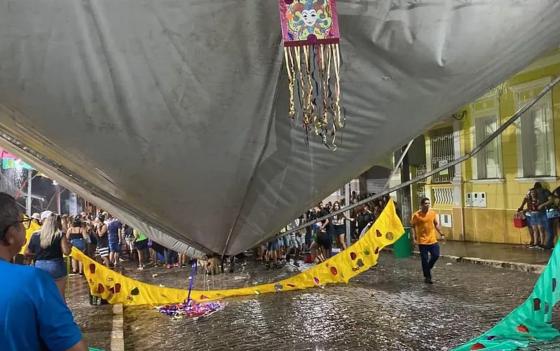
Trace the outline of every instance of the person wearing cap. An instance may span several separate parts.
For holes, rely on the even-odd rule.
[[[46,211],[42,211],[40,215],[40,221],[41,223],[47,218],[51,215],[53,214],[53,212],[49,210],[44,210]]]
[[[27,238],[27,242],[23,252],[27,262],[32,265],[34,264],[35,260],[35,253],[29,249],[29,245],[33,237],[40,235],[41,229],[42,224],[44,219],[48,217],[52,212],[47,210],[40,213],[33,213],[31,218],[33,223],[37,224],[40,227],[35,231]]]
[[[41,225],[40,218],[40,214],[36,212],[34,213],[33,213],[31,217],[32,221],[33,222],[39,225]]]
[[[22,215],[14,198],[6,193],[0,193],[0,274],[3,279],[3,284],[0,290],[0,345],[1,350],[20,351],[58,350],[75,351],[86,351],[87,349],[79,328],[75,322],[71,312],[64,302],[51,276],[43,271],[31,266],[18,265],[10,263],[11,258],[18,252],[25,243],[25,226],[29,220],[22,219]]]
[[[32,263],[32,258],[24,255],[27,249],[27,245],[30,240],[32,235],[39,230],[41,226],[40,217],[40,213],[33,213],[29,219],[29,223],[26,227],[26,244],[22,248],[19,253],[23,258],[22,263],[27,265]]]

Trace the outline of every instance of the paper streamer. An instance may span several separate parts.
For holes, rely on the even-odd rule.
[[[207,291],[193,290],[190,297],[196,302],[216,300],[228,297],[252,295],[298,290],[338,283],[347,283],[350,279],[367,270],[376,264],[381,250],[386,246],[395,242],[404,233],[404,229],[395,211],[394,203],[389,201],[382,213],[366,234],[350,247],[320,264],[294,276],[277,282],[249,287],[221,290],[211,290]],[[84,263],[84,272],[92,295],[100,297],[112,304],[137,305],[160,305],[182,303],[187,300],[188,290],[161,287],[141,282],[124,276],[107,268],[93,260],[73,247],[71,257]]]

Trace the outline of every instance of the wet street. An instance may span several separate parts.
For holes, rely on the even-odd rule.
[[[124,334],[126,350],[259,350],[266,348],[281,350],[447,350],[483,332],[508,313],[528,296],[538,275],[530,273],[501,269],[441,259],[434,270],[435,285],[427,285],[422,282],[419,258],[396,259],[388,252],[381,256],[378,266],[354,279],[350,284],[290,292],[228,299],[225,310],[199,320],[173,320],[149,307],[124,307]],[[235,272],[204,278],[200,273],[195,284],[198,289],[219,289],[252,285],[284,278],[295,273],[292,266],[269,270],[250,261]],[[108,348],[106,340],[107,335],[107,306],[91,307],[86,300],[76,313],[79,324],[95,331],[85,334],[92,346]],[[186,288],[189,268],[164,269],[160,267],[147,269],[141,272],[125,268],[124,274],[158,285]],[[75,288],[83,284],[79,277],[73,277]]]
[[[113,316],[112,311],[112,306],[108,305],[96,306],[89,305],[88,287],[84,279],[79,276],[70,276],[67,282],[66,295],[67,303],[73,313],[75,320],[82,330],[83,336],[88,342],[89,346],[106,350],[110,350],[111,343],[112,321]]]

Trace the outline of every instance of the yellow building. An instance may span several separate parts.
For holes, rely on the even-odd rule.
[[[423,194],[428,196],[439,213],[443,229],[450,240],[490,242],[515,244],[528,243],[529,239],[526,229],[513,228],[512,218],[528,190],[537,181],[541,182],[551,191],[560,185],[560,141],[560,107],[560,85],[556,87],[544,97],[512,126],[506,129],[503,134],[485,148],[474,158],[426,180],[426,183],[416,184],[412,189],[413,208],[418,208],[418,198]],[[424,164],[411,165],[411,176],[433,169],[459,157],[469,151],[542,90],[545,85],[560,74],[560,48],[547,54],[477,100],[465,106],[444,121],[435,126],[424,134],[426,160]]]

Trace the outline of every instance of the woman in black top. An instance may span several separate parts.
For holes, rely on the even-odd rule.
[[[82,225],[80,218],[77,215],[72,222],[71,226],[67,229],[66,233],[66,237],[72,245],[81,251],[85,253],[87,238],[89,239],[86,230]],[[83,267],[82,263],[76,260],[72,259],[72,273],[83,275]]]
[[[66,266],[62,255],[69,255],[71,250],[71,245],[60,229],[57,223],[57,218],[55,214],[50,214],[43,222],[41,230],[33,235],[27,248],[26,254],[35,257],[35,267],[43,270],[50,274],[55,280],[55,282],[64,299],[65,293],[66,277],[67,273]]]
[[[373,222],[374,218],[375,218],[373,214],[370,210],[368,205],[363,205],[362,209],[358,216],[357,217],[358,235],[361,236],[363,231],[367,227],[369,223]]]
[[[339,213],[341,214],[336,215],[331,218],[332,226],[334,234],[338,247],[342,250],[346,250],[346,220],[351,221],[355,219],[347,217],[344,213]],[[337,200],[333,205],[333,212],[340,210],[340,204]]]
[[[107,226],[104,222],[105,218],[103,214],[98,217],[98,222],[96,226],[97,246],[97,253],[102,259],[104,265],[109,267],[110,262],[109,261],[109,244],[108,237]]]

